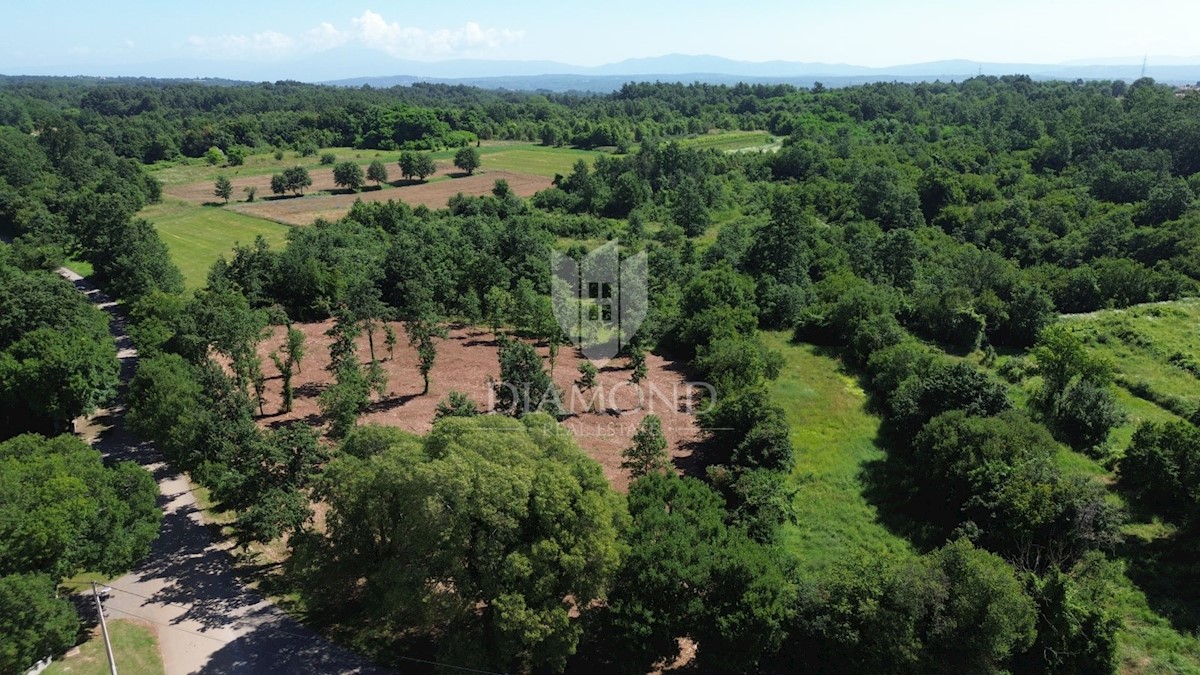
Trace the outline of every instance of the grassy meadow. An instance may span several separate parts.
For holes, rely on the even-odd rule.
[[[840,360],[824,354],[817,346],[791,343],[789,332],[764,333],[764,342],[784,355],[786,365],[771,386],[773,401],[785,409],[798,462],[791,476],[798,493],[794,501],[798,523],[785,529],[784,545],[808,569],[821,569],[854,556],[910,551],[909,542],[886,529],[879,521],[875,507],[865,497],[861,472],[868,463],[884,458],[883,451],[874,444],[880,421],[865,409],[867,396],[854,377],[842,370]]]
[[[260,234],[274,247],[282,245],[289,227],[273,222],[236,213],[219,207],[194,205],[177,199],[167,198],[161,203],[148,206],[139,215],[153,223],[170,251],[171,257],[183,274],[187,288],[198,288],[205,284],[208,272],[214,262],[221,256],[229,257],[236,244],[251,245]]]

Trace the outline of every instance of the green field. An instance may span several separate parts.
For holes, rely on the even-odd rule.
[[[795,500],[798,523],[785,529],[784,544],[809,569],[819,569],[862,555],[911,551],[907,541],[886,529],[879,521],[876,509],[865,498],[860,474],[866,464],[883,458],[883,452],[874,444],[880,421],[865,410],[866,395],[853,377],[843,372],[839,360],[822,354],[815,346],[791,343],[788,333],[765,333],[765,343],[784,354],[786,365],[771,388],[773,401],[785,409],[791,430],[791,439],[796,449],[797,465],[792,475],[799,493]]]
[[[606,153],[568,148],[560,148],[523,144],[485,146],[481,148],[481,171],[507,171],[547,177],[570,173],[575,163],[582,159],[590,164],[596,157]],[[448,151],[434,154],[439,161],[451,161],[454,152]]]
[[[1179,419],[1177,413],[1160,404],[1162,400],[1173,399],[1194,406],[1200,403],[1200,299],[1142,305],[1123,310],[1112,310],[1065,317],[1068,326],[1088,344],[1089,348],[1112,363],[1120,388],[1117,395],[1130,416],[1129,422],[1114,433],[1114,443],[1120,450],[1126,446],[1136,426],[1142,421],[1163,421]],[[1183,365],[1187,360],[1194,364],[1195,373]],[[1152,392],[1153,401],[1147,398],[1147,392]]]
[[[282,160],[275,160],[273,152],[248,155],[243,165],[235,167],[208,165],[203,159],[191,158],[156,164],[150,167],[151,174],[168,187],[215,180],[218,175],[225,175],[231,178],[270,175],[292,166],[302,166],[310,170],[329,167],[320,164],[320,154],[334,153],[339,161],[353,161],[365,165],[377,159],[386,164],[390,174],[399,177],[398,161],[401,151],[367,150],[341,147],[321,149],[315,156],[301,157],[294,151],[286,151]],[[486,142],[480,147],[481,161],[480,171],[499,170],[551,177],[558,173],[567,174],[579,159],[590,161],[604,153],[570,148],[549,147],[525,143],[499,142]],[[431,153],[440,166],[449,167],[457,150],[451,149]]]
[[[208,272],[214,262],[222,255],[228,259],[235,244],[251,245],[259,234],[273,246],[282,245],[289,227],[284,225],[244,215],[216,207],[199,206],[168,198],[162,203],[149,206],[138,214],[154,224],[170,251],[172,259],[182,272],[187,288],[198,288],[205,284]]]
[[[144,625],[123,619],[109,619],[108,625],[118,672],[139,675],[161,675],[164,670],[154,630]],[[80,646],[78,654],[56,661],[45,671],[45,675],[106,675],[110,672],[103,641],[98,634]]]

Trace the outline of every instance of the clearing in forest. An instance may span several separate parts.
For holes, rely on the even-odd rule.
[[[580,356],[570,347],[562,347],[557,357],[552,378],[564,392],[564,407],[575,412],[561,423],[572,432],[580,446],[602,466],[606,477],[617,490],[626,491],[631,477],[621,466],[621,452],[630,446],[638,425],[649,411],[660,417],[671,456],[677,467],[690,473],[703,470],[694,454],[702,435],[688,407],[698,390],[686,387],[687,373],[676,363],[653,354],[646,354],[648,377],[639,385],[644,404],[639,408],[639,389],[632,387],[627,359],[616,359],[599,370],[596,389],[586,392],[585,400],[572,399],[573,382],[579,377]],[[489,379],[499,379],[498,351],[494,335],[483,328],[455,325],[446,339],[436,341],[437,351],[429,392],[424,395],[416,350],[409,346],[402,322],[391,323],[399,340],[393,355],[388,355],[382,328],[375,331],[375,353],[388,376],[387,395],[359,418],[359,424],[379,424],[422,434],[431,430],[437,404],[452,391],[466,393],[482,411],[489,405]],[[334,324],[330,321],[293,325],[306,335],[306,355],[293,379],[295,398],[292,413],[279,414],[282,394],[279,373],[267,355],[281,349],[286,329],[277,326],[259,348],[267,383],[262,425],[275,426],[301,420],[313,425],[324,425],[318,403],[320,394],[333,381],[327,369],[331,338],[324,333]],[[366,334],[358,339],[358,357],[363,364],[370,364],[370,351]],[[595,400],[597,404],[589,412],[587,402]],[[547,348],[537,349],[546,361]]]
[[[886,529],[879,521],[877,510],[865,497],[862,473],[867,465],[885,456],[875,443],[880,421],[865,410],[866,395],[853,376],[842,371],[840,360],[823,354],[817,346],[791,343],[789,333],[763,333],[763,342],[784,355],[785,366],[771,386],[772,400],[785,409],[796,454],[796,466],[791,476],[798,493],[794,501],[797,512],[797,524],[784,529],[784,545],[806,566],[816,569],[847,561],[854,556],[910,551],[910,543]]]

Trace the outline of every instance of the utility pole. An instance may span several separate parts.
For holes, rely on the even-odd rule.
[[[110,667],[111,675],[118,675],[111,643],[106,621],[103,607],[96,583],[93,580],[92,587],[98,613],[108,659]]]

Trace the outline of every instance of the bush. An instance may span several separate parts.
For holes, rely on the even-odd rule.
[[[322,153],[318,162],[322,165],[333,165],[337,160],[335,153]]]

